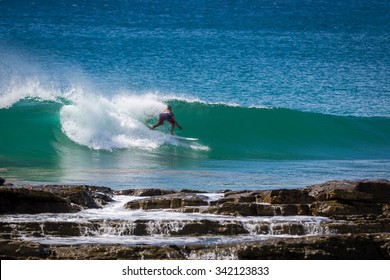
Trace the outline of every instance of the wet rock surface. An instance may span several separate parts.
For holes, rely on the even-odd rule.
[[[164,195],[159,196],[155,196],[148,198],[135,200],[128,203],[123,207],[133,210],[140,209],[144,210],[159,209],[174,209],[181,208],[189,206],[205,206],[209,205],[207,201],[207,196],[198,195],[190,193],[185,193],[179,192],[181,193],[175,193]]]
[[[390,259],[390,182],[386,180],[374,181],[332,181],[300,189],[223,191],[217,197],[191,190],[176,191],[156,189],[139,189],[116,191],[104,187],[55,185],[47,186],[15,186],[7,184],[0,186],[0,215],[51,213],[75,213],[88,209],[100,209],[113,202],[114,195],[137,197],[122,205],[130,213],[137,211],[166,211],[176,213],[193,213],[208,215],[223,215],[223,220],[214,219],[160,220],[157,215],[155,220],[141,219],[130,221],[119,220],[63,221],[37,221],[32,220],[21,222],[4,219],[0,222],[0,255],[2,259],[203,259],[211,258],[260,259]],[[111,234],[116,234],[130,238],[137,236],[201,237],[206,236],[228,236],[275,235],[275,238],[256,241],[237,241],[218,244],[170,245],[154,245],[134,244],[130,246],[117,244],[74,244],[70,245],[46,244],[24,240],[22,236],[39,237],[84,237],[105,234],[108,228]],[[324,217],[323,221],[316,223],[291,219],[289,223],[276,224],[266,220],[253,220],[254,217]],[[285,234],[295,238],[283,237]]]
[[[298,238],[279,238],[258,242],[248,242],[228,244],[223,244],[218,246],[200,245],[165,245],[161,246],[145,245],[131,246],[100,244],[62,245],[42,245],[36,242],[32,242],[16,240],[0,240],[0,259],[82,259],[113,260],[124,259],[128,260],[163,259],[228,259],[255,260],[259,259],[282,260],[298,259],[303,260],[328,260],[332,259],[347,260],[360,259],[367,260],[390,259],[390,234],[359,234],[353,235],[345,234],[332,236],[314,236]]]
[[[111,198],[113,194],[110,188],[89,186],[61,186],[57,185],[35,186],[25,185],[27,186],[0,186],[0,214],[26,214],[49,213],[70,213],[79,211],[86,208],[100,208],[113,200]]]

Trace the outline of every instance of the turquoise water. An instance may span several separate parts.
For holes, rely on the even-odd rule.
[[[334,179],[365,179],[390,178],[390,3],[386,1],[129,1],[122,0],[106,1],[3,1],[0,5],[0,175],[12,182],[75,183],[94,184],[117,188],[137,187],[194,188],[205,190],[289,187],[299,187]],[[157,121],[156,117],[168,104],[172,105],[177,119],[184,129],[176,135],[199,138],[196,142],[171,138],[167,124],[151,132],[146,126]]]

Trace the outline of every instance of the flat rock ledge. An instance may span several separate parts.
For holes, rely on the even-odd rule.
[[[4,186],[0,186],[0,214],[27,214],[50,213],[73,213],[88,208],[100,208],[112,201],[112,197],[113,193],[111,189],[103,187],[87,186],[54,185],[38,186],[34,186],[28,185],[22,186],[6,185]]]
[[[160,210],[177,212],[215,214],[237,217],[256,216],[303,216],[328,217],[329,232],[314,236],[300,235],[300,225],[291,225],[287,230],[294,228],[296,237],[292,238],[277,237],[264,241],[238,242],[230,244],[209,245],[205,244],[191,245],[166,245],[162,246],[142,245],[129,246],[114,244],[44,245],[37,242],[24,241],[14,234],[16,225],[8,221],[0,223],[0,259],[230,259],[390,259],[390,180],[334,181],[299,189],[257,190],[239,191],[222,191],[218,197],[191,190],[176,191],[157,189],[139,189],[115,191],[105,187],[57,185],[37,186],[15,186],[7,183],[3,180],[0,185],[0,215],[51,213],[73,213],[90,208],[101,208],[113,201],[114,195],[129,195],[140,197],[123,205],[129,211],[153,211]],[[186,224],[178,234],[185,236],[209,234],[246,234],[239,224],[228,224],[229,228],[222,227],[218,224],[205,220]],[[45,226],[58,236],[72,236],[78,234],[78,225],[70,223],[58,223],[36,224],[32,221],[17,226],[39,234],[39,228]],[[136,221],[137,235],[146,234],[145,227],[147,221]]]
[[[180,192],[166,191],[165,193],[151,194],[146,198],[142,198],[128,202],[124,207],[130,210],[150,210],[163,209],[181,212],[195,212],[235,216],[291,216],[295,215],[314,216],[321,216],[339,219],[347,219],[356,218],[360,216],[366,219],[390,218],[390,180],[378,180],[376,181],[333,181],[300,189],[289,189],[246,191],[224,191],[223,197],[216,200],[211,200],[205,195],[188,192]],[[142,189],[136,192],[142,193]]]

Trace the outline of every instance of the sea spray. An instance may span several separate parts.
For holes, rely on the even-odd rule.
[[[163,142],[157,137],[152,140],[152,132],[143,124],[138,110],[134,113],[133,107],[141,108],[142,104],[128,102],[134,106],[127,106],[126,110],[123,108],[118,108],[116,102],[100,97],[91,97],[80,100],[75,104],[64,106],[61,110],[61,123],[63,131],[70,139],[79,144],[94,149],[102,149],[109,150],[121,148],[137,147],[147,149],[157,148]]]
[[[157,121],[159,113],[165,109],[166,105],[155,96],[150,94],[140,95],[129,95],[117,94],[108,99],[101,96],[91,95],[80,97],[73,104],[63,106],[60,113],[61,119],[61,125],[64,132],[72,141],[96,150],[108,150],[130,148],[135,148],[147,150],[155,149],[165,144],[184,147],[196,150],[207,150],[207,147],[197,144],[190,144],[170,137],[166,128],[162,130],[151,131],[147,126]]]

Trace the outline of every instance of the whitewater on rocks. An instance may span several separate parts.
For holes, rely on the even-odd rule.
[[[12,185],[3,180],[0,189],[0,255],[2,259],[390,259],[390,182],[386,180],[356,181],[333,181],[298,189],[224,191],[209,193],[192,190],[141,189],[115,190],[105,187],[78,185]]]

